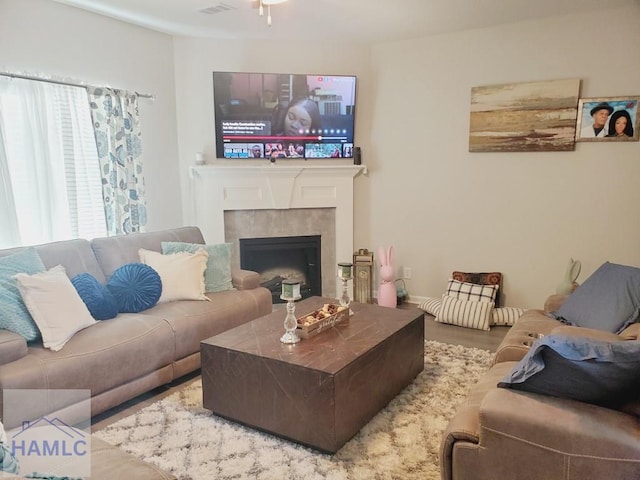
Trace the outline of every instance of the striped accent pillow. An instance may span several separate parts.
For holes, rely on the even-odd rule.
[[[494,308],[492,315],[493,324],[496,325],[509,326],[513,326],[518,319],[526,310],[522,308],[510,307],[502,307],[500,308]]]
[[[492,318],[492,313],[494,306],[494,302],[485,302],[461,300],[445,294],[442,298],[442,305],[435,321],[470,328],[485,330],[490,330],[490,325]]]
[[[495,303],[499,285],[483,285],[468,283],[450,279],[444,295],[453,297],[457,299],[470,301],[483,302],[490,302]]]
[[[418,308],[434,316],[437,316],[442,304],[442,299],[439,297],[428,297],[418,305]]]

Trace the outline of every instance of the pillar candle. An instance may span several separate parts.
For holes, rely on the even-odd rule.
[[[343,279],[348,279],[352,277],[352,270],[353,264],[351,263],[339,263],[338,266],[338,276]]]
[[[300,297],[300,282],[286,280],[282,282],[282,298],[296,298]]]

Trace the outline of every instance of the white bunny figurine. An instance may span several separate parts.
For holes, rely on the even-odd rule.
[[[564,280],[558,285],[556,289],[556,293],[562,295],[568,295],[572,293],[577,287],[576,281],[580,273],[581,269],[581,262],[572,258],[571,257],[569,263],[567,267]]]
[[[396,288],[394,282],[394,270],[392,265],[394,250],[394,246],[389,246],[385,252],[385,247],[378,247],[378,261],[380,265],[379,275],[380,281],[378,292],[378,305],[387,307],[396,308],[397,302]]]

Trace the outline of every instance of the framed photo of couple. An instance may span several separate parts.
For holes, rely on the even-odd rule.
[[[600,98],[589,98],[579,99],[576,133],[576,141],[591,142],[626,141],[638,141],[640,137],[640,114],[639,107],[640,97],[604,97]]]

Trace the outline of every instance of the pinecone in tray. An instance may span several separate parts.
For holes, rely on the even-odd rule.
[[[347,308],[346,307],[333,304],[325,304],[322,308],[314,311],[304,316],[297,319],[298,324],[303,325],[311,325],[315,323],[331,316]]]

